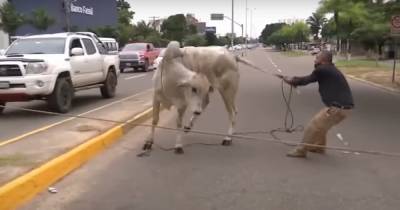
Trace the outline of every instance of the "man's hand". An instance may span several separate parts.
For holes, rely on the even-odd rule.
[[[291,77],[285,76],[278,74],[276,74],[274,75],[281,79],[286,83],[293,86]]]

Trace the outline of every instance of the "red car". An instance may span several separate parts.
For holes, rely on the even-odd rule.
[[[152,43],[131,43],[126,45],[125,45],[119,54],[120,62],[120,68],[121,72],[124,72],[124,69],[129,68],[133,68],[134,70],[135,71],[140,68],[144,71],[149,71],[153,65],[155,60],[158,56],[159,52],[159,50],[155,49]]]

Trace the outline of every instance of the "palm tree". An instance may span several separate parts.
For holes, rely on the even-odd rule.
[[[319,33],[322,28],[322,27],[327,21],[323,14],[319,13],[313,13],[307,20],[307,24],[311,25],[310,26],[311,32],[314,36],[314,41],[317,41],[319,38]]]
[[[23,15],[17,12],[16,10],[12,4],[8,2],[6,2],[0,6],[0,29],[13,36],[18,28],[26,23],[26,21]]]
[[[40,8],[35,10],[32,12],[32,17],[29,22],[32,25],[40,31],[42,32],[47,30],[51,25],[55,24],[55,19],[48,15],[47,11],[44,9]]]
[[[137,36],[143,37],[145,39],[156,32],[153,28],[152,28],[150,23],[146,23],[145,21],[141,21],[134,25],[134,32],[136,35]]]

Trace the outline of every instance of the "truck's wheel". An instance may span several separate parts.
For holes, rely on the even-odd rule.
[[[5,108],[6,107],[2,107],[6,105],[6,102],[0,102],[0,106],[1,104],[0,109],[0,116],[2,114]]]
[[[124,68],[120,68],[120,72],[123,73],[124,73]]]
[[[48,100],[48,104],[50,109],[57,112],[62,113],[66,113],[70,110],[74,93],[74,90],[71,81],[67,78],[58,78],[55,85],[54,89],[51,95],[49,95]]]
[[[117,83],[117,76],[115,72],[111,71],[107,74],[107,76],[106,81],[105,81],[103,86],[100,89],[101,93],[104,98],[111,98],[115,96]]]
[[[146,60],[144,66],[143,65],[143,70],[144,72],[148,72],[149,70],[149,60]]]

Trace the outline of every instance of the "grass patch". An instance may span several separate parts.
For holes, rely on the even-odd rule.
[[[0,167],[9,166],[23,166],[31,164],[32,162],[28,157],[21,154],[11,154],[13,155],[0,156]]]
[[[284,51],[282,52],[281,53],[281,54],[289,57],[297,57],[304,56],[308,55],[308,54],[302,51]]]
[[[367,68],[371,69],[376,68],[384,70],[386,69],[389,70],[390,68],[390,66],[386,64],[384,64],[378,61],[378,63],[377,64],[376,60],[364,59],[354,59],[349,61],[345,60],[339,60],[335,62],[335,64],[337,67],[354,68]]]

